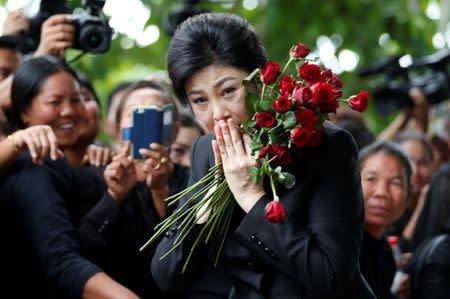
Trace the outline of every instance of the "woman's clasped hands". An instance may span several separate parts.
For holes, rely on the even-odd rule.
[[[257,202],[265,193],[263,186],[262,180],[256,184],[250,176],[250,168],[257,166],[257,161],[251,155],[251,151],[250,146],[251,140],[250,136],[242,133],[239,127],[233,119],[231,118],[225,120],[221,120],[216,124],[214,128],[216,139],[212,141],[213,150],[216,162],[222,162],[223,171],[229,187],[236,201],[247,214]]]

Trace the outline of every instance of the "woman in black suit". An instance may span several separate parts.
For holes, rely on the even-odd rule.
[[[296,185],[290,190],[280,188],[279,195],[286,210],[286,219],[280,224],[269,223],[265,218],[264,210],[272,195],[266,181],[255,185],[249,174],[249,169],[256,163],[249,153],[247,136],[242,136],[238,126],[250,116],[246,111],[244,91],[242,80],[256,68],[263,66],[266,62],[265,51],[251,26],[238,16],[229,14],[203,14],[188,19],[177,30],[171,42],[167,56],[169,75],[179,98],[190,105],[199,121],[212,133],[199,138],[193,145],[190,185],[203,177],[215,162],[222,161],[225,177],[237,203],[226,242],[218,266],[214,268],[206,259],[208,251],[204,247],[194,254],[185,274],[181,271],[192,244],[205,219],[200,219],[192,232],[193,236],[165,258],[159,259],[172,247],[178,233],[177,227],[173,227],[161,242],[152,261],[152,273],[159,286],[167,292],[178,292],[194,298],[274,298],[279,297],[302,298],[373,298],[371,291],[360,274],[358,258],[364,220],[363,201],[357,165],[357,151],[356,144],[348,133],[328,123],[325,124],[325,134],[319,147],[296,158],[288,169],[296,175]]]

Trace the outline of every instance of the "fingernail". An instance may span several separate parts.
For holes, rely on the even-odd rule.
[[[139,149],[139,153],[142,155],[145,153],[145,149]]]

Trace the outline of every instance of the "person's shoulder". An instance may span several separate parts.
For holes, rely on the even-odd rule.
[[[195,150],[200,150],[207,149],[211,148],[211,141],[215,139],[215,135],[211,133],[207,133],[207,134],[201,136],[196,139],[193,144],[193,148],[197,149]]]
[[[50,179],[59,183],[63,183],[67,184],[71,180],[73,179],[73,173],[66,159],[59,159],[54,161],[49,159],[44,163],[40,165],[33,163],[31,156],[27,153],[23,153],[14,164],[7,176],[19,179],[22,181],[25,181],[30,184],[35,184],[45,179]]]
[[[325,140],[321,143],[326,147],[337,148],[342,148],[351,152],[357,152],[357,146],[355,141],[351,134],[347,131],[335,125],[328,121],[324,122],[324,132],[325,132],[324,136]]]
[[[214,161],[213,156],[212,146],[211,142],[215,139],[215,135],[209,133],[204,135],[203,135],[196,139],[193,144],[191,150],[192,152],[191,161],[199,160],[197,159],[199,158],[203,160],[210,161],[212,156],[212,161]]]

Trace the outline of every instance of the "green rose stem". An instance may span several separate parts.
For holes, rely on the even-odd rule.
[[[150,240],[140,248],[141,251],[157,239],[178,221],[183,218],[177,229],[181,229],[170,250],[163,255],[160,259],[164,258],[181,245],[202,216],[211,211],[211,213],[192,246],[183,268],[184,272],[195,250],[203,240],[205,244],[213,242],[210,254],[212,254],[217,243],[218,247],[215,257],[214,263],[216,266],[223,247],[231,220],[231,215],[235,202],[230,190],[221,170],[221,164],[219,163],[210,169],[207,175],[198,182],[185,190],[166,199],[170,203],[167,205],[174,205],[201,186],[203,188],[192,195],[169,217],[156,226],[156,231]],[[213,193],[208,194],[202,199],[196,200],[202,195],[215,186],[216,188]]]
[[[274,175],[269,175],[270,181],[270,183],[274,199],[274,201],[278,202],[279,201],[279,197],[277,196],[275,182],[273,176]]]
[[[155,227],[155,232],[151,238],[140,248],[140,251],[144,250],[147,246],[151,244],[163,234],[176,222],[180,219],[191,213],[194,209],[195,205],[188,208],[189,205],[202,194],[206,192],[210,188],[203,188],[202,190],[196,193],[192,196],[180,207],[170,216],[163,221]],[[206,187],[211,187],[217,182],[216,180],[218,176],[217,173],[221,168],[221,164],[217,164],[211,168],[208,174],[196,183],[184,190],[167,198],[166,201],[168,201],[170,206],[177,203],[183,198],[190,193],[202,185],[206,184]],[[207,184],[205,183],[210,182]]]

